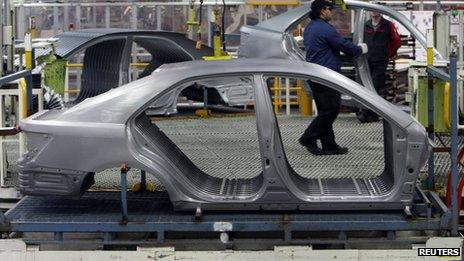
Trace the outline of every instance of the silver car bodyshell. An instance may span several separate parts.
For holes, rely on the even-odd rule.
[[[182,33],[163,31],[107,28],[105,29],[85,29],[61,33],[55,36],[58,41],[58,45],[55,51],[56,56],[62,59],[68,60],[78,53],[85,51],[82,73],[82,85],[79,94],[73,102],[66,105],[69,107],[78,103],[87,98],[95,96],[132,81],[130,70],[130,64],[133,60],[132,53],[140,51],[133,47],[134,43],[146,50],[151,57],[148,64],[137,78],[142,78],[150,74],[162,64],[203,59],[203,56],[210,56],[214,54],[213,49],[207,46],[197,49],[195,42],[189,39]],[[231,106],[247,102],[253,94],[249,85],[241,85],[241,92],[231,93],[230,88],[239,83],[217,82],[204,82],[207,87],[217,91],[219,97],[209,103],[225,103]],[[190,98],[195,97],[202,101],[203,90],[191,87],[186,97]],[[176,113],[176,106],[165,111],[157,110],[157,114],[168,114]],[[37,51],[36,56],[38,57],[51,53],[51,48]]]
[[[380,97],[353,81],[324,67],[306,62],[277,59],[239,59],[230,61],[196,61],[162,65],[152,75],[86,100],[69,109],[61,111],[46,111],[32,116],[20,122],[20,128],[26,133],[28,141],[27,151],[19,161],[20,191],[27,195],[80,195],[91,183],[92,173],[125,163],[132,167],[145,170],[153,175],[164,185],[176,209],[187,210],[199,208],[206,209],[399,209],[412,204],[414,189],[418,173],[425,163],[429,147],[425,129],[414,119]],[[317,180],[304,178],[295,173],[288,163],[285,154],[265,77],[274,75],[308,79],[324,84],[352,97],[384,118],[385,169],[381,175],[372,179],[328,179],[324,181],[325,189],[321,188]],[[262,168],[261,174],[251,179],[222,179],[213,177],[201,171],[180,150],[145,114],[144,110],[153,103],[161,109],[176,104],[177,97],[186,84],[196,81],[208,80],[213,77],[248,77],[252,79]],[[330,192],[330,186],[337,186],[340,182],[352,187],[354,192]]]

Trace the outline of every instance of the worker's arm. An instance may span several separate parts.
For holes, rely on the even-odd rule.
[[[349,56],[357,57],[358,56],[362,54],[363,52],[362,48],[352,42],[348,40],[343,38],[332,26],[330,26],[326,33],[326,39],[331,48],[342,52]]]

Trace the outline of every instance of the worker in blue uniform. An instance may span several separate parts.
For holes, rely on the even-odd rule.
[[[334,6],[333,2],[329,0],[316,0],[312,3],[309,15],[311,21],[304,31],[303,37],[303,41],[307,51],[306,56],[306,61],[324,66],[337,72],[341,72],[341,64],[340,51],[349,56],[357,57],[363,53],[367,53],[367,46],[363,43],[357,45],[343,38],[329,22],[332,18],[332,10]],[[311,122],[299,140],[300,144],[306,147],[311,154],[319,155],[347,154],[348,148],[340,146],[336,143],[333,127],[334,122],[339,113],[341,102],[341,95],[339,92],[314,81],[307,81],[310,87],[318,110],[318,115]],[[318,148],[317,141],[319,138],[321,142],[322,148]]]

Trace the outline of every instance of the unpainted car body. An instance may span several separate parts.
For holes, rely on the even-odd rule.
[[[26,133],[28,141],[27,151],[19,161],[20,191],[27,195],[57,195],[76,196],[85,191],[92,183],[93,173],[125,163],[132,167],[145,170],[153,175],[164,185],[176,209],[193,210],[197,208],[230,210],[267,209],[291,210],[300,209],[322,209],[329,210],[350,209],[400,209],[412,204],[415,185],[419,172],[426,162],[429,146],[425,129],[417,121],[394,106],[350,79],[321,66],[305,62],[279,59],[239,59],[230,61],[196,61],[162,65],[152,75],[86,100],[69,109],[61,111],[45,111],[21,121],[20,128]],[[287,160],[266,81],[268,77],[276,76],[308,79],[321,83],[352,97],[360,103],[374,111],[384,119],[384,138],[385,166],[381,176],[369,179],[342,178],[338,179],[308,179],[296,174]],[[253,86],[261,162],[261,173],[252,179],[216,178],[203,172],[143,113],[152,103],[161,110],[175,106],[178,95],[192,82],[200,82],[222,77],[247,77]]]
[[[139,79],[149,75],[162,64],[196,60],[202,60],[204,56],[212,56],[214,52],[212,48],[204,46],[200,49],[196,49],[196,42],[188,38],[182,33],[165,31],[143,30],[108,28],[106,29],[86,29],[65,32],[55,36],[58,41],[58,45],[55,51],[56,56],[61,59],[68,60],[80,52],[84,52],[81,89],[76,99],[66,105],[69,107],[85,100],[132,81],[130,71],[130,64],[133,60],[132,55],[136,51],[133,47],[134,43],[141,47],[152,56],[148,60],[148,64],[138,76]],[[224,103],[232,106],[244,103],[252,94],[249,85],[243,85],[241,93],[230,94],[229,87],[235,83],[225,82],[214,82],[204,86],[192,86],[184,90],[183,95],[189,99],[203,102],[203,87],[209,88],[208,101],[213,104]],[[52,49],[47,49],[37,52],[37,57],[50,53]],[[171,114],[176,112],[176,107],[169,111],[156,111],[160,114]]]

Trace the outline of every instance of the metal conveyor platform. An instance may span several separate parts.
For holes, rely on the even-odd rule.
[[[127,193],[128,219],[124,219],[121,209],[122,203],[118,192],[87,192],[81,199],[32,197],[28,196],[24,198],[13,208],[6,213],[6,221],[3,226],[3,231],[14,232],[52,232],[54,236],[51,241],[58,243],[66,242],[65,233],[101,233],[100,242],[104,244],[116,244],[115,235],[119,233],[152,233],[152,242],[162,243],[173,234],[189,233],[198,239],[210,238],[216,234],[218,239],[221,233],[226,233],[227,237],[252,232],[254,236],[264,233],[275,233],[270,236],[276,238],[285,243],[310,243],[318,239],[304,234],[317,231],[336,232],[335,241],[348,240],[347,235],[350,231],[384,231],[392,241],[396,231],[447,230],[449,220],[449,212],[440,201],[436,201],[437,195],[420,193],[424,198],[418,198],[409,215],[401,211],[359,211],[355,213],[346,211],[342,212],[304,212],[300,211],[284,212],[255,211],[249,212],[225,211],[219,212],[205,211],[200,215],[190,212],[174,212],[166,192],[146,193]],[[36,243],[49,240],[35,237],[25,242]]]

